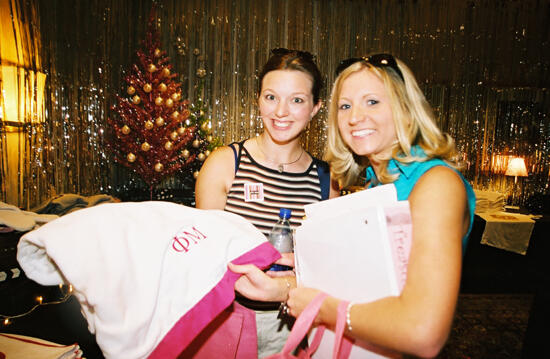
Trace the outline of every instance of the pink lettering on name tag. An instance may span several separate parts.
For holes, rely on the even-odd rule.
[[[262,202],[264,199],[263,183],[245,183],[244,186],[244,196],[245,202]]]

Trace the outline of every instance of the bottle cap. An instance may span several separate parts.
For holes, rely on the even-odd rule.
[[[281,208],[279,212],[279,216],[280,218],[289,219],[291,216],[291,209]]]

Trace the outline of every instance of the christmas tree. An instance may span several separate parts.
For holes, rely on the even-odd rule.
[[[142,48],[137,51],[137,59],[125,79],[127,96],[116,96],[118,103],[111,108],[119,115],[108,119],[113,134],[108,141],[108,146],[113,154],[115,161],[127,167],[140,176],[149,187],[151,198],[154,186],[166,177],[184,169],[188,169],[187,174],[196,178],[202,163],[216,145],[217,141],[212,138],[201,100],[198,105],[189,105],[189,101],[182,99],[181,84],[176,81],[177,74],[173,72],[165,51],[161,51],[159,35],[155,27],[154,8],[149,21],[147,34],[142,43]]]

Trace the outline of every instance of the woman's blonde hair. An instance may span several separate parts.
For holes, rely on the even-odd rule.
[[[403,76],[403,80],[391,67],[381,67],[375,66],[366,61],[358,61],[345,69],[340,73],[333,85],[329,107],[328,122],[328,139],[324,159],[329,162],[333,178],[338,181],[341,188],[357,184],[358,180],[369,163],[367,157],[355,155],[343,140],[338,127],[338,101],[343,83],[350,75],[359,71],[370,71],[381,79],[389,96],[397,137],[390,156],[377,156],[375,161],[380,161],[382,170],[378,174],[378,180],[382,183],[391,183],[397,179],[398,173],[389,173],[387,166],[390,158],[405,164],[417,161],[423,161],[433,158],[441,159],[453,167],[458,168],[458,154],[453,139],[447,134],[441,132],[436,123],[432,109],[419,87],[410,69],[400,60],[396,59],[397,65]],[[412,155],[411,148],[416,145],[420,146],[425,152],[427,157],[419,157]]]

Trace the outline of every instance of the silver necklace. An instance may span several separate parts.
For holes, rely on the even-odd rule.
[[[299,161],[301,158],[304,152],[305,152],[303,148],[300,154],[297,159],[291,162],[285,163],[279,163],[277,166],[279,174],[280,172],[281,174],[284,170],[284,166],[290,165],[295,163]],[[270,161],[271,163],[275,163],[274,162],[270,160],[263,150],[258,140],[259,135],[255,139],[258,147],[266,160]]]

